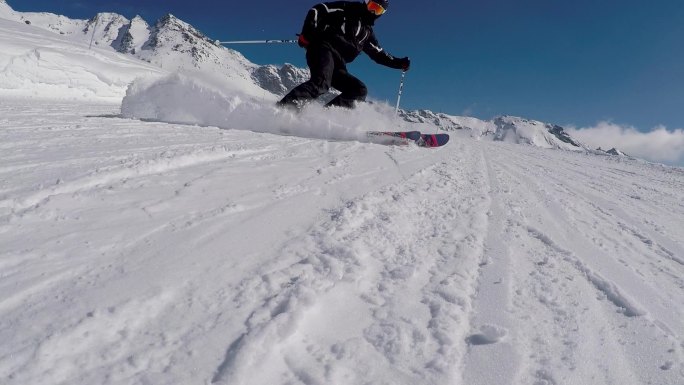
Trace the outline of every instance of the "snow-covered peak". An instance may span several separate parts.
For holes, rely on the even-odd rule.
[[[7,4],[5,0],[0,0],[0,18],[5,19],[13,20],[14,18],[14,10]]]
[[[561,126],[512,116],[501,116],[489,121],[482,120],[471,117],[456,116],[424,110],[415,111],[401,111],[402,118],[408,122],[426,124],[436,126],[445,131],[468,130],[471,137],[522,144],[527,144],[544,148],[553,148],[577,151],[586,151],[588,148],[569,136]]]
[[[307,80],[309,76],[309,72],[305,70],[286,63],[284,66],[280,67],[269,65],[258,67],[252,73],[253,80],[262,88],[276,95],[282,95],[299,84]]]
[[[158,20],[151,30],[149,39],[142,49],[148,51],[162,50],[160,51],[171,51],[180,53],[192,60],[192,66],[200,67],[199,63],[209,61],[215,58],[212,51],[217,48],[214,43],[203,34],[189,24],[182,21],[171,14],[168,14]]]
[[[150,27],[146,21],[139,16],[137,14],[120,32],[118,37],[112,46],[119,52],[131,54],[136,54],[149,39],[151,31],[150,32]]]
[[[86,38],[93,41],[97,45],[101,45],[107,47],[114,46],[114,43],[121,40],[121,35],[124,30],[124,27],[130,24],[129,20],[119,14],[111,13],[99,13],[93,18],[87,21],[85,27],[82,31]]]
[[[570,150],[583,151],[587,148],[573,139],[560,126],[512,116],[501,116],[492,120],[496,127],[494,135],[494,140],[499,141],[530,144],[538,147],[547,148],[556,148]]]
[[[156,23],[155,28],[164,29],[175,29],[179,31],[190,31],[195,34],[199,36],[204,37],[204,35],[188,23],[183,21],[172,14],[169,13],[159,19]]]
[[[600,154],[604,154],[622,157],[630,157],[629,155],[622,151],[614,147],[609,150],[604,150],[600,147],[596,149],[596,153]]]
[[[434,125],[446,131],[451,131],[465,128],[455,117],[442,113],[436,113],[432,111],[423,109],[424,110],[406,111],[400,111],[402,118],[407,121],[413,123],[421,123]]]
[[[19,21],[19,17],[18,13],[13,10],[6,2],[5,0],[0,0],[0,19],[3,19],[15,21]]]
[[[73,20],[64,16],[43,12],[16,12],[6,3],[0,3],[0,18],[8,20],[20,22],[31,25],[56,33],[63,35],[73,35],[82,34],[82,31],[86,24],[86,20]]]
[[[103,13],[99,13],[94,17],[88,20],[86,24],[86,27],[83,32],[86,33],[90,33],[97,28],[102,28],[107,30],[112,28],[112,25],[121,27],[120,26],[129,22],[130,21],[120,14],[104,12]]]
[[[628,156],[627,154],[615,148],[609,149],[611,150],[605,151],[609,154],[619,156]]]
[[[109,47],[116,41],[123,26],[129,23],[127,19],[121,15],[114,13],[100,13],[88,20],[71,19],[64,16],[45,12],[16,12],[4,0],[0,5],[0,18],[8,20],[20,22],[40,28],[55,33],[71,37],[76,41],[85,42],[91,42],[95,45],[103,47]]]

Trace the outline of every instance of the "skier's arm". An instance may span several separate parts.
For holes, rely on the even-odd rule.
[[[317,4],[309,10],[305,19],[300,36],[302,36],[309,42],[318,37],[319,31],[319,26],[320,20],[322,16],[322,4]]]
[[[301,34],[307,41],[311,42],[319,40],[322,40],[324,34],[329,21],[329,14],[332,12],[338,12],[343,10],[341,9],[330,7],[336,3],[320,3],[313,6],[308,12],[303,25]]]
[[[312,7],[309,11],[305,20],[299,40],[299,44],[304,47],[313,42],[328,41],[343,51],[355,49],[354,46],[341,35],[329,28],[333,15],[337,15],[346,13],[346,3],[342,1],[319,3]],[[344,47],[348,47],[346,50]]]
[[[408,57],[401,58],[397,58],[386,52],[380,45],[373,32],[368,39],[364,47],[364,51],[371,59],[377,63],[388,67],[397,69],[408,70],[410,66],[410,61]]]

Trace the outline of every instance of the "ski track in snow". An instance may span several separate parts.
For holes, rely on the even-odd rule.
[[[481,282],[482,301],[476,301],[474,322],[483,325],[484,333],[474,335],[473,340],[488,343],[502,335],[506,338],[501,347],[478,346],[474,342],[467,357],[464,377],[468,384],[494,384],[497,378],[517,378],[513,383],[555,384],[576,383],[632,384],[681,382],[682,343],[680,314],[672,314],[668,309],[674,303],[681,304],[681,264],[673,255],[681,255],[681,237],[668,238],[663,228],[677,229],[677,221],[662,220],[659,232],[651,230],[654,213],[670,219],[669,210],[682,210],[661,198],[681,186],[678,171],[669,179],[664,180],[645,197],[623,196],[624,192],[642,183],[640,178],[624,179],[625,174],[637,175],[621,164],[595,164],[582,156],[533,150],[529,153],[513,151],[501,145],[488,160],[490,178],[493,182],[493,216],[498,222],[491,225],[501,235],[485,244],[487,259]],[[483,377],[493,356],[504,364]],[[679,251],[673,253],[650,238],[658,238]],[[672,362],[680,362],[680,372],[663,373],[673,367]],[[625,222],[641,230],[624,232]],[[553,157],[565,158],[562,166]],[[508,309],[502,318],[501,307]],[[511,325],[516,329],[506,336]],[[618,204],[622,200],[637,200]]]
[[[11,384],[153,384],[165,383],[244,384],[681,384],[684,380],[684,175],[683,170],[638,162],[507,144],[475,141],[455,135],[448,147],[436,150],[278,136],[270,134],[119,119],[115,105],[11,103],[0,105],[0,317],[0,382]]]
[[[286,267],[266,267],[267,273],[247,279],[238,295],[242,302],[246,296],[269,299],[246,320],[244,333],[232,342],[212,382],[229,384],[302,382],[307,383],[448,383],[454,381],[458,373],[455,366],[463,352],[462,345],[472,289],[482,251],[480,234],[486,230],[486,212],[488,203],[479,168],[464,164],[452,169],[448,158],[413,175],[408,179],[347,202],[340,208],[333,210],[305,236],[297,238],[279,251],[280,258],[272,263]],[[263,365],[271,369],[261,377],[258,368]],[[339,325],[331,337],[328,325]]]

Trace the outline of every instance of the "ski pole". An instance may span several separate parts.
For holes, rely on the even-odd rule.
[[[222,41],[216,40],[215,43],[216,45],[227,44],[267,44],[282,43],[286,44],[291,43],[297,43],[297,40],[285,39],[274,39],[272,40],[255,40],[233,41]]]
[[[406,72],[404,69],[402,72],[400,84],[397,101],[395,110],[395,114],[398,114],[400,102],[403,91],[404,82],[406,74]]]

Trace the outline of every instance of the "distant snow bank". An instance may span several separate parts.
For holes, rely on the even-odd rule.
[[[141,78],[131,84],[122,102],[121,113],[123,117],[151,121],[209,126],[213,126],[225,129],[236,129],[313,138],[321,138],[337,140],[364,140],[366,130],[397,130],[407,123],[394,116],[392,108],[385,104],[361,104],[354,110],[332,108],[327,110],[314,102],[298,114],[275,107],[276,98],[268,92],[260,98],[253,96],[221,79],[213,78],[206,74],[187,74],[175,73],[160,79]]]
[[[97,48],[89,49],[88,45],[76,43],[56,34],[13,21],[0,19],[0,69],[0,97],[36,98],[35,97],[63,100],[96,101],[118,103],[124,95],[130,82],[141,76],[161,76],[165,71],[148,63]]]

